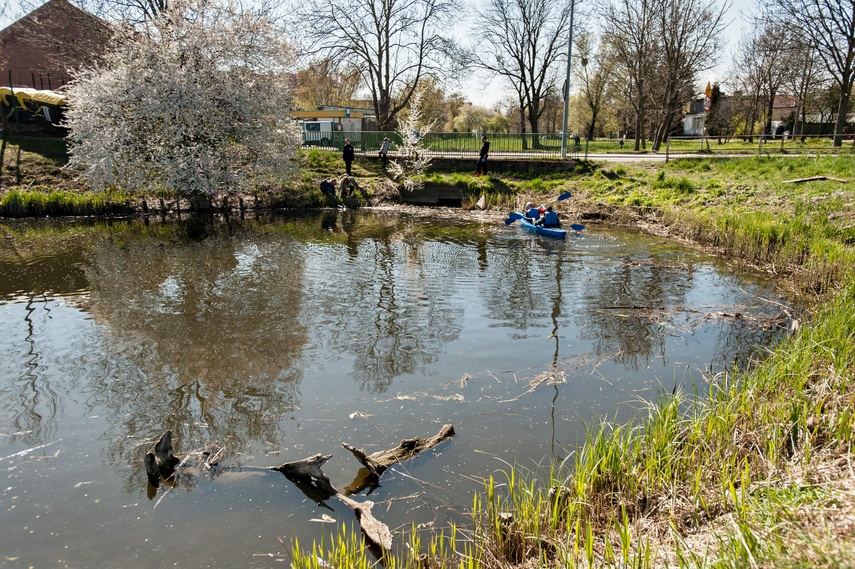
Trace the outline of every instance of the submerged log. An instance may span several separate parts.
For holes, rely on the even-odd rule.
[[[387,526],[375,518],[370,514],[374,503],[370,501],[364,502],[358,502],[337,491],[327,477],[321,470],[321,466],[333,456],[317,454],[316,455],[297,461],[285,463],[277,467],[271,467],[271,470],[279,471],[296,484],[307,483],[320,492],[327,494],[327,498],[333,496],[352,509],[369,544],[383,552],[390,551],[392,544],[392,537],[391,532]]]
[[[299,461],[285,463],[277,467],[270,468],[284,474],[295,483],[299,481],[308,482],[312,487],[323,491],[334,497],[352,509],[370,546],[377,548],[382,552],[390,551],[392,544],[392,534],[388,527],[374,517],[371,512],[374,503],[370,501],[359,502],[336,490],[320,468],[333,456],[318,454]],[[436,446],[454,435],[453,425],[444,425],[436,435],[427,439],[415,438],[402,440],[398,447],[368,455],[362,450],[342,442],[344,448],[348,449],[365,467],[357,478],[347,489],[348,494],[355,493],[352,488],[360,480],[359,488],[367,487],[370,483],[365,480],[376,482],[388,467],[413,457],[422,451]]]
[[[322,467],[333,455],[316,454],[301,460],[286,463],[267,469],[280,472],[320,505],[328,507],[324,502],[333,496],[352,509],[370,547],[382,555],[392,549],[392,534],[388,527],[373,516],[371,512],[374,502],[370,501],[359,502],[338,491],[323,472]],[[145,455],[144,462],[147,478],[151,483],[149,498],[163,480],[175,485],[176,473],[179,469],[189,468],[193,457],[199,456],[199,473],[206,474],[217,468],[222,449],[212,452],[193,452],[183,461],[174,454],[172,432],[168,430],[161,437],[152,451]],[[427,439],[415,438],[402,440],[398,447],[368,455],[362,450],[342,443],[365,467],[361,472],[364,479],[376,482],[388,467],[414,457],[422,451],[436,446],[454,435],[453,425],[444,425],[436,435]]]
[[[156,444],[153,451],[146,454],[144,458],[144,463],[148,480],[154,488],[159,487],[161,480],[166,480],[173,476],[177,465],[181,462],[181,459],[175,456],[172,439],[173,435],[172,430],[166,430]]]
[[[364,450],[356,448],[346,443],[342,443],[343,447],[350,451],[369,472],[378,479],[388,467],[412,458],[422,451],[433,448],[454,435],[454,429],[452,425],[446,423],[437,434],[427,439],[415,438],[402,440],[397,447],[367,455]]]
[[[277,467],[270,468],[280,472],[293,481],[305,481],[318,490],[327,494],[327,498],[338,494],[338,491],[334,488],[329,479],[322,471],[321,468],[332,456],[331,454],[327,455],[316,454],[316,455],[298,461],[285,463]]]
[[[392,534],[388,527],[383,523],[374,518],[371,512],[374,502],[370,501],[362,502],[358,502],[342,494],[337,494],[336,497],[351,508],[354,512],[364,533],[370,542],[380,547],[383,551],[387,551],[391,550],[392,544]]]

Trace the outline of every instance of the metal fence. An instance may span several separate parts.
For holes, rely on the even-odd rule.
[[[561,134],[505,133],[488,133],[491,157],[554,159],[561,159]],[[396,132],[359,132],[337,131],[325,135],[322,139],[314,140],[304,138],[304,147],[309,148],[315,147],[330,150],[339,150],[343,147],[345,138],[350,139],[356,153],[370,154],[378,152],[384,137],[390,138],[390,154],[394,154],[396,150],[401,144],[401,136]],[[480,152],[482,133],[430,132],[421,139],[428,152],[440,157],[472,157]],[[580,139],[577,145],[572,137],[567,144],[567,156],[576,157],[582,152],[585,141]]]
[[[672,136],[656,154],[667,159],[682,156],[735,156],[783,154],[806,155],[855,153],[855,137],[848,135],[842,146],[834,147],[833,137],[826,135],[755,135],[728,137],[700,137]],[[490,144],[490,156],[494,158],[535,159],[561,159],[561,134],[519,133],[487,133]],[[384,137],[390,138],[390,154],[394,155],[401,144],[401,137],[397,132],[365,131],[358,132],[337,131],[325,133],[319,140],[304,140],[304,148],[321,148],[327,150],[342,150],[345,138],[350,138],[357,154],[377,154]],[[607,138],[588,140],[571,136],[567,141],[566,154],[569,158],[596,159],[597,155],[625,155],[652,154],[649,140],[639,151],[634,149],[634,139]],[[430,132],[422,138],[428,153],[440,157],[456,157],[465,158],[477,156],[480,150],[482,133]]]
[[[834,137],[827,135],[792,135],[785,133],[780,135],[747,135],[728,137],[713,137],[709,136],[691,137],[670,137],[667,142],[665,152],[667,158],[684,155],[718,155],[722,156],[769,155],[812,155],[835,154],[855,154],[855,138],[852,134],[844,136],[842,146],[834,146]]]

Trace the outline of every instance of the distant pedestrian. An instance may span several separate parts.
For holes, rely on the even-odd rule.
[[[379,151],[379,155],[382,161],[382,166],[383,170],[386,170],[387,164],[388,148],[389,150],[390,141],[388,137],[384,137]]]
[[[354,149],[349,138],[345,138],[345,143],[342,150],[343,154],[343,159],[345,163],[346,169],[346,173],[349,177],[351,174],[351,166],[354,159]]]
[[[486,135],[483,135],[481,139],[482,145],[480,152],[475,176],[487,175],[487,162],[489,151],[490,144],[488,140]]]

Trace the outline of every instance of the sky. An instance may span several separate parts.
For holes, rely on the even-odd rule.
[[[708,81],[712,84],[718,82],[723,84],[728,77],[728,73],[731,63],[731,52],[748,26],[747,20],[746,7],[731,3],[726,13],[725,20],[727,27],[722,40],[723,45],[719,54],[713,56],[719,61],[710,71],[703,74],[698,80],[703,84],[698,87],[702,91]],[[459,92],[474,104],[490,108],[509,97],[515,97],[514,92],[500,79],[490,80],[475,74],[460,86]],[[724,5],[727,0],[718,0],[720,5]],[[741,4],[747,4],[747,2],[736,0]],[[571,82],[571,92],[573,87]]]
[[[704,76],[699,78],[702,84],[699,89],[703,89],[707,82],[722,82],[726,79],[731,58],[730,53],[748,25],[745,18],[744,9],[732,2],[726,14],[727,29],[722,50],[718,55],[718,64]],[[474,104],[491,108],[514,93],[501,79],[491,79],[472,73],[469,78],[453,88]],[[24,12],[24,6],[40,5],[43,0],[0,0],[6,3],[5,10],[0,6],[0,11],[4,11],[0,16],[0,29],[5,28]],[[459,40],[466,45],[471,45],[472,38],[468,36],[468,26],[460,25],[454,29]],[[723,4],[729,0],[717,0]]]

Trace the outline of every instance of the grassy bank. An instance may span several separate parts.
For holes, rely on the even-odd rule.
[[[56,138],[37,138],[15,137],[8,140],[0,136],[0,217],[86,216],[131,215],[137,213],[164,214],[190,210],[193,205],[175,192],[159,190],[146,195],[132,195],[117,189],[104,192],[91,191],[86,183],[73,171],[66,168],[68,157],[65,140]],[[320,180],[342,173],[343,165],[340,155],[336,153],[311,150],[300,155],[300,174],[294,178],[273,183],[272,187],[258,188],[254,193],[214,195],[210,208],[214,210],[226,210],[262,208],[318,208],[336,204],[319,190]],[[354,173],[366,184],[365,191],[358,191],[353,199],[353,205],[365,205],[372,194],[383,194],[383,187],[375,188],[374,180],[381,179],[379,165],[365,161],[364,166],[356,165]]]

